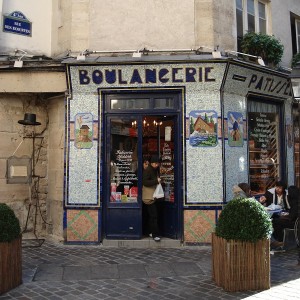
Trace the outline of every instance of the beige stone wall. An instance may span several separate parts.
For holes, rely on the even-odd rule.
[[[88,18],[90,18],[90,0],[72,0],[72,9],[71,30],[72,38],[71,43],[71,47],[72,51],[82,51],[88,49],[90,45],[89,40],[90,40],[89,31],[90,25],[92,21]],[[99,14],[96,19],[100,19],[103,17]],[[103,2],[102,0],[98,2]]]
[[[62,223],[63,219],[62,201],[64,166],[64,116],[65,112],[64,101],[64,93],[66,89],[65,73],[60,71],[55,72],[35,71],[30,72],[26,69],[12,72],[1,72],[0,77],[0,137],[1,141],[0,154],[0,203],[5,203],[12,207],[20,221],[22,230],[26,229],[23,238],[34,238],[34,232],[39,239],[51,233],[61,239],[63,227]],[[33,183],[13,184],[7,184],[6,169],[7,159],[11,156],[19,158],[23,156],[33,157],[33,153],[35,158]],[[42,124],[38,126],[23,126],[17,122],[23,120],[25,113],[35,113],[37,121]],[[34,133],[35,139],[34,146],[32,137]],[[53,97],[54,94],[60,96]]]
[[[72,0],[71,6],[69,0],[63,5],[64,19],[63,27],[68,27],[71,23],[71,51],[82,51],[86,49],[97,51],[138,50],[145,47],[150,50],[165,49],[194,49],[199,46],[205,46],[213,48],[219,45],[223,49],[235,49],[236,44],[235,15],[234,0],[222,0],[218,1],[208,0],[166,0],[162,1],[134,0],[112,0],[108,1],[86,0]],[[71,16],[67,7],[72,11]]]
[[[200,46],[205,46],[214,48],[218,46],[220,50],[232,50],[236,49],[236,39],[235,16],[235,6],[233,1],[229,0],[221,0],[217,1],[207,0],[195,0],[195,31],[196,39],[195,43]]]
[[[67,51],[71,49],[71,35],[72,29],[71,25],[72,17],[72,5],[71,0],[62,0],[64,1],[56,0],[52,0],[52,26],[51,30],[52,36],[51,51],[53,57],[64,55]]]
[[[49,128],[48,166],[48,188],[47,211],[48,227],[47,233],[56,239],[61,240],[63,239],[63,200],[64,168],[64,154],[65,132],[65,109],[63,97],[56,97],[48,100]]]
[[[86,49],[97,50],[116,50],[139,49],[146,47],[149,49],[162,49],[171,48],[194,47],[193,0],[179,1],[181,0],[151,1],[144,0],[138,1],[130,0],[126,1],[118,0],[107,1],[85,0],[72,0],[72,19],[71,23],[72,31],[72,51],[82,51]],[[180,10],[180,14],[176,13]]]
[[[23,93],[53,93],[60,92],[62,93],[66,91],[66,81],[64,72],[56,72],[34,71],[29,72],[27,71],[18,71],[13,70],[16,72],[0,72],[0,93],[14,93],[18,92]]]
[[[32,233],[35,221],[35,209],[37,206],[36,233],[39,237],[45,236],[45,225],[41,220],[46,218],[46,202],[48,191],[47,169],[48,159],[47,155],[48,139],[46,102],[38,96],[34,94],[14,94],[0,93],[0,136],[1,140],[0,155],[0,202],[5,203],[12,207],[20,221],[22,230],[25,228],[26,221],[28,216],[27,231]],[[32,157],[33,149],[32,136],[34,128],[37,137],[35,145],[35,157],[37,162],[35,168],[35,173],[36,177],[34,177],[31,184],[8,184],[6,177],[6,169],[7,159],[13,155],[17,157],[27,156]],[[24,120],[24,113],[34,113],[37,117],[37,121],[41,121],[42,125],[33,127],[32,126],[24,126],[18,123],[19,120]]]

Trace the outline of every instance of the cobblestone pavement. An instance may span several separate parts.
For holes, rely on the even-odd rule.
[[[23,284],[0,297],[1,300],[8,299],[139,299],[278,299],[300,299],[300,268],[297,264],[297,249],[271,255],[271,289],[265,291],[229,293],[215,285],[211,277],[211,246],[188,246],[173,248],[145,248],[141,249],[123,248],[110,248],[93,245],[68,245],[47,241],[40,247],[23,247]]]

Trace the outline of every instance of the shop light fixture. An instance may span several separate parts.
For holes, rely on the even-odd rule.
[[[246,56],[256,58],[257,61],[259,65],[264,66],[265,66],[264,59],[263,61],[262,57],[248,54],[246,53],[230,50],[225,50],[225,53],[230,53],[238,55]]]
[[[213,58],[221,58],[221,52],[219,51],[212,51],[212,54]]]
[[[83,51],[78,55],[76,59],[79,61],[85,61],[86,60],[86,56],[89,55],[90,51],[89,53],[89,50],[85,50]]]
[[[132,57],[135,58],[141,58],[142,56],[142,52],[141,52],[138,50],[137,52],[133,52]]]
[[[137,50],[130,50],[132,49],[124,50],[106,50],[94,51],[86,50],[82,51],[78,56],[77,54],[77,60],[81,61],[85,61],[87,56],[91,55],[92,54],[105,54],[109,55],[116,54],[129,54],[134,58],[140,58],[144,55],[148,55],[150,53],[187,53],[194,52],[198,55],[203,53],[205,48],[206,49],[210,50],[206,52],[212,52],[213,59],[214,58],[220,58],[222,57],[221,53],[218,49],[218,45],[216,48],[213,48],[205,46],[201,46],[195,49],[192,48],[188,49],[149,49],[145,48]]]
[[[212,53],[212,57],[215,58],[221,58],[222,56],[220,51],[218,50],[219,46],[218,44],[215,48],[213,48],[206,46],[202,46],[198,47],[195,51],[196,51],[196,54],[200,54],[201,52],[205,52],[204,49],[210,50],[208,51]]]
[[[20,59],[16,60],[14,63],[14,67],[17,68],[22,68],[23,66],[23,61]]]
[[[29,55],[26,51],[19,49],[15,49],[14,54],[16,57],[17,55],[17,54],[21,52],[22,53],[20,57],[14,62],[14,67],[17,68],[22,68],[23,66],[23,60],[22,62],[23,57],[33,57],[33,55]]]

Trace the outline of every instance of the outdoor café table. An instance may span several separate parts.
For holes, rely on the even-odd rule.
[[[269,214],[271,218],[275,212],[276,213],[278,214],[282,212],[282,209],[276,208],[278,209],[274,209],[267,207],[265,207],[265,209]]]

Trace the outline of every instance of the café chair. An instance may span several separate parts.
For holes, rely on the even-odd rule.
[[[298,233],[298,229],[299,217],[295,220],[294,228],[284,228],[283,247],[285,250],[289,250],[297,248],[299,245]]]

